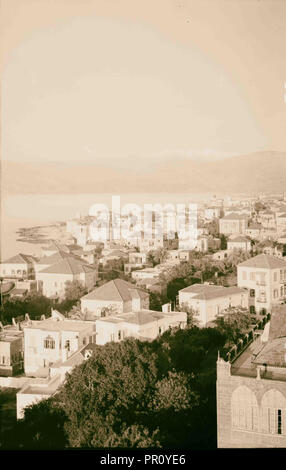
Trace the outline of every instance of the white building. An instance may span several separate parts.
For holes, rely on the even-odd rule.
[[[41,270],[36,273],[36,279],[38,282],[39,287],[42,291],[43,295],[49,297],[64,298],[65,295],[66,283],[76,281],[80,282],[86,289],[91,290],[95,285],[97,281],[97,268],[89,266],[88,264],[71,256],[69,256],[56,263]]]
[[[128,282],[120,279],[114,279],[99,287],[81,298],[81,311],[87,314],[87,318],[95,318],[100,317],[105,310],[109,309],[113,312],[121,313],[124,312],[136,311],[143,309],[149,308],[149,294],[143,290]]]
[[[217,316],[223,313],[223,311],[232,307],[237,307],[248,308],[248,292],[242,288],[236,287],[227,287],[204,284],[194,284],[179,291],[179,304],[181,308],[191,307],[197,314],[197,321],[199,322],[199,326],[206,326],[209,322],[213,322]]]
[[[0,264],[0,276],[6,278],[30,279],[34,277],[35,270],[34,269],[36,258],[30,255],[20,253],[6,260]]]
[[[146,279],[154,279],[159,277],[160,271],[154,267],[155,268],[149,267],[147,268],[145,268],[138,270],[133,271],[131,275],[133,280],[140,281]]]
[[[257,312],[263,311],[270,312],[273,306],[282,303],[286,298],[286,261],[264,254],[260,254],[241,263],[237,266],[238,282],[239,287],[247,288],[249,290],[251,299],[251,304]]]
[[[48,377],[44,378],[27,378],[27,380],[19,391],[16,396],[17,408],[17,419],[20,419],[24,417],[24,411],[27,406],[34,404],[55,394],[60,385],[64,382],[67,373],[70,373],[75,366],[80,365],[83,361],[88,359],[93,353],[95,346],[93,343],[89,343],[88,345],[84,346],[79,350],[75,352],[65,361],[59,360],[50,367]]]
[[[248,216],[243,214],[239,214],[231,213],[218,220],[220,221],[219,222],[219,232],[226,235],[237,234],[245,234],[247,228],[248,220]]]
[[[228,240],[227,245],[227,250],[236,250],[251,251],[251,241],[249,238],[241,236],[239,236]]]
[[[111,341],[118,342],[129,337],[131,337],[143,340],[153,340],[159,335],[171,328],[177,327],[184,328],[187,322],[187,314],[184,312],[168,312],[166,313],[148,310],[141,310],[137,312],[131,312],[109,317],[103,318],[96,320],[96,343],[102,345]]]
[[[95,343],[95,326],[94,322],[74,320],[67,319],[57,311],[53,310],[51,317],[40,321],[29,321],[24,327],[24,371],[27,376],[47,376],[49,372],[49,368],[58,360],[65,361],[74,353],[81,348],[89,343]]]

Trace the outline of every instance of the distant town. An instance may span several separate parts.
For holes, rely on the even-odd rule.
[[[286,447],[286,367],[286,194],[261,194],[237,199],[233,197],[218,198],[214,196],[207,202],[197,204],[195,239],[181,239],[175,226],[172,238],[163,222],[161,233],[155,230],[156,211],[152,211],[148,237],[143,231],[129,239],[120,232],[115,238],[111,214],[106,240],[95,241],[91,223],[97,220],[95,215],[78,216],[60,225],[66,240],[53,239],[42,248],[40,258],[20,252],[1,262],[0,389],[7,392],[11,419],[3,420],[5,429],[0,432],[1,438],[17,425],[13,413],[19,422],[25,422],[29,415],[25,413],[49,398],[53,400],[73,375],[90,360],[108,345],[127,342],[157,344],[179,334],[197,335],[212,334],[211,329],[221,335],[218,345],[213,343],[213,363],[206,370],[216,369],[216,406],[212,438],[218,447]],[[146,440],[146,447],[165,444]],[[100,447],[103,442],[95,441],[92,446]]]

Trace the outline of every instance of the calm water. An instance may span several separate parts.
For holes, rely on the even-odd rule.
[[[1,232],[1,258],[2,260],[19,252],[38,255],[41,245],[35,245],[16,241],[17,235],[15,231],[21,227],[31,227],[37,225],[45,225],[59,221],[65,221],[80,214],[87,214],[91,206],[96,203],[106,204],[111,209],[112,194],[39,194],[35,195],[11,195],[2,197]],[[195,203],[208,200],[213,194],[173,194],[165,193],[143,194],[124,194],[120,195],[121,208],[125,204],[129,203],[138,204],[143,207],[144,204],[189,203]]]

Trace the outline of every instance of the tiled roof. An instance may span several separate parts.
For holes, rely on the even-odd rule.
[[[268,342],[253,362],[257,364],[261,364],[261,365],[265,364],[275,366],[285,366],[285,350],[286,338],[284,337],[282,338],[277,338],[272,340]]]
[[[278,268],[282,268],[286,269],[286,261],[280,259],[266,254],[260,254],[243,262],[239,264],[238,263],[238,267],[245,267],[262,268],[273,269]]]
[[[44,250],[49,251],[55,250],[64,252],[69,253],[69,251],[70,251],[68,247],[62,244],[55,240],[53,240],[48,247],[45,247]]]
[[[29,264],[33,263],[36,259],[36,258],[30,255],[20,253],[4,261],[3,263],[12,264],[22,264],[29,263]]]
[[[286,337],[286,305],[281,305],[273,308],[270,323],[269,336],[269,340],[270,340],[281,337]]]
[[[165,317],[167,315],[160,312],[149,310],[141,310],[137,312],[130,312],[123,314],[117,315],[113,317],[108,317],[100,318],[100,321],[106,322],[119,323],[125,322],[126,323],[130,323],[134,324],[141,325],[154,322]]]
[[[84,299],[97,300],[103,300],[112,301],[110,300],[119,301],[127,301],[132,299],[132,291],[136,290],[141,298],[145,298],[149,295],[142,290],[137,288],[134,284],[128,282],[120,279],[114,279],[101,286],[97,288],[93,291],[81,298]]]
[[[79,274],[85,272],[91,272],[95,270],[88,265],[83,262],[78,260],[73,257],[68,257],[40,271],[41,273],[62,274]]]
[[[38,264],[47,265],[51,265],[55,264],[64,259],[72,255],[69,255],[71,254],[61,251],[59,251],[55,253],[48,256],[45,256],[39,259],[37,263]]]
[[[141,325],[144,324],[153,322],[159,319],[164,318],[164,315],[158,312],[146,310],[147,311],[140,311],[132,313],[128,313],[124,315],[120,315],[120,317],[124,322]]]
[[[111,251],[108,255],[105,256],[108,257],[114,257],[112,256],[121,257],[128,257],[128,253],[125,252],[120,250],[115,250]]]
[[[228,287],[211,285],[203,284],[195,284],[180,290],[179,292],[189,293],[196,294],[191,298],[201,300],[209,300],[213,298],[226,297],[233,294],[244,293],[244,289],[235,286],[233,287]]]

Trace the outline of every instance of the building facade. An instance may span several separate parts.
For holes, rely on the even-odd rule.
[[[246,288],[249,290],[250,298],[250,306],[254,307],[256,312],[270,312],[273,306],[284,302],[286,298],[286,261],[281,259],[264,254],[260,254],[241,263],[237,267],[237,282],[239,287]]]

